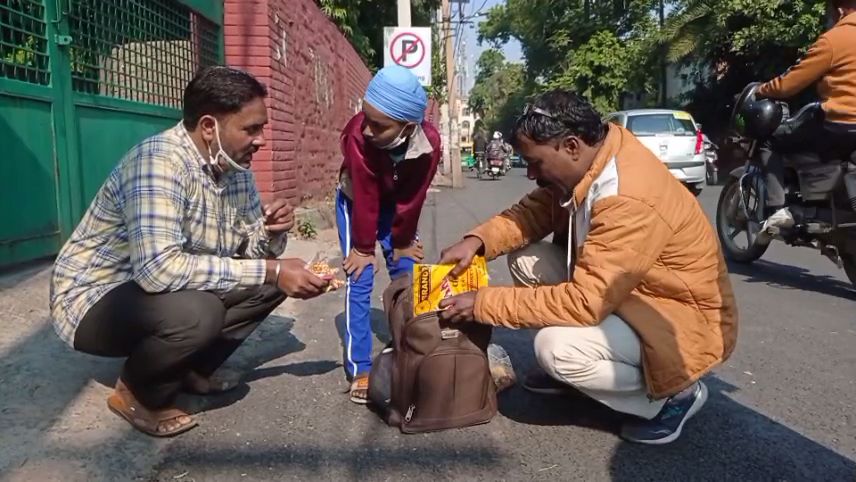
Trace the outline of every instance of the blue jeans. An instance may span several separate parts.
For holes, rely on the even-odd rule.
[[[371,369],[372,359],[371,300],[375,272],[373,266],[369,265],[361,274],[358,280],[349,275],[346,284],[344,359],[345,370],[349,378],[366,373]],[[377,239],[381,245],[385,262],[391,279],[411,273],[415,262],[412,258],[402,257],[396,263],[393,259],[393,250],[391,236],[391,228],[394,215],[394,206],[382,206],[378,220]],[[353,202],[338,189],[336,195],[336,215],[340,246],[346,259],[352,247],[351,241]]]

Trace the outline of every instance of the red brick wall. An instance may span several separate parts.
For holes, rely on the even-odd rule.
[[[259,188],[266,199],[273,194],[288,197],[295,205],[309,199],[322,199],[333,192],[341,160],[339,137],[341,129],[360,108],[361,99],[371,75],[351,45],[319,9],[313,0],[225,0],[225,51],[227,64],[248,70],[268,86],[270,94],[267,103],[270,122],[266,132],[267,145],[255,155],[253,168]]]
[[[346,123],[361,107],[361,100],[372,74],[347,40],[319,9],[314,0],[225,0],[224,27],[226,64],[249,71],[269,87],[269,96],[266,102],[270,121],[266,130],[267,145],[254,156],[253,169],[263,198],[285,196],[295,205],[310,199],[320,200],[333,193],[341,160],[339,133]],[[437,124],[439,117],[439,107],[432,100],[426,112],[426,118]]]

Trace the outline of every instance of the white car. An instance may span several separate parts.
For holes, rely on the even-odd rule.
[[[606,120],[628,129],[667,166],[672,174],[695,194],[700,193],[705,183],[706,171],[703,135],[690,114],[683,111],[660,109],[637,109],[611,113]]]

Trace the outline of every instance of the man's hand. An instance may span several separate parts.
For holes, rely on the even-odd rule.
[[[475,321],[474,313],[474,309],[476,298],[476,291],[471,291],[453,297],[442,300],[439,304],[440,311],[439,316],[440,320],[452,323],[458,323],[471,322]]]
[[[290,231],[294,225],[294,211],[292,206],[284,199],[276,199],[263,207],[264,223],[267,231],[272,234],[280,234]]]
[[[403,257],[411,258],[418,263],[424,260],[424,249],[423,245],[420,241],[416,240],[409,247],[400,249],[393,249],[393,261],[398,262],[402,256]]]
[[[330,280],[319,277],[306,269],[306,262],[300,259],[294,258],[290,258],[276,261],[280,264],[280,272],[275,285],[288,296],[293,298],[304,299],[313,298],[325,292]]]
[[[348,257],[343,261],[343,268],[345,272],[349,277],[353,275],[353,281],[358,281],[362,273],[369,265],[373,265],[375,261],[374,253],[369,255],[360,252],[353,248],[350,252]]]
[[[441,254],[440,264],[453,264],[457,265],[451,271],[449,276],[455,278],[461,275],[468,269],[476,255],[483,251],[484,247],[484,242],[479,238],[474,236],[470,236],[443,250]]]

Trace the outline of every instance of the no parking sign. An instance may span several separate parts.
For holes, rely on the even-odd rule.
[[[384,27],[384,66],[398,65],[410,69],[419,80],[423,86],[431,86],[431,27]]]

